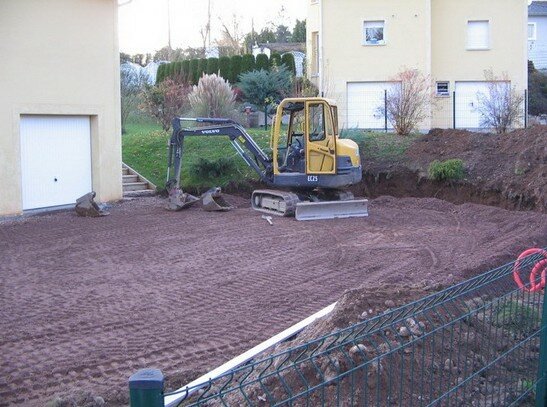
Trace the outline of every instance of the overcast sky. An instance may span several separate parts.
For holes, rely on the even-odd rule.
[[[134,0],[130,3],[119,8],[119,18],[120,50],[129,54],[152,52],[168,44],[168,31],[167,27],[168,15],[167,1],[170,2],[171,39],[172,47],[197,47],[202,45],[200,29],[206,26],[207,16],[208,0]],[[231,26],[235,15],[240,24],[239,30],[243,33],[250,32],[253,19],[255,30],[259,30],[270,23],[283,23],[292,29],[296,19],[302,20],[306,18],[308,0],[211,0],[211,34],[212,39],[218,38],[222,20],[227,26]]]

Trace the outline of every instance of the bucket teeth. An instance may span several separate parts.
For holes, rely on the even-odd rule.
[[[88,217],[97,217],[109,215],[109,213],[100,207],[94,200],[96,194],[93,190],[92,192],[86,194],[76,200],[75,211],[79,216]]]
[[[170,191],[168,200],[167,209],[173,211],[179,211],[183,209],[187,208],[191,206],[200,200],[200,199],[190,194],[184,193],[181,189],[177,188]]]
[[[228,211],[234,208],[222,197],[222,196],[220,187],[215,187],[202,194],[201,198],[204,211]]]

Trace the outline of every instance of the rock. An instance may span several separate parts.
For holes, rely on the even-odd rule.
[[[360,320],[364,320],[368,319],[369,313],[367,311],[363,311],[360,316],[359,318]]]
[[[401,326],[398,330],[399,335],[404,338],[406,338],[410,337],[411,333],[409,329],[405,326]]]
[[[384,304],[385,304],[386,307],[390,308],[394,308],[396,305],[394,301],[390,299],[388,300],[386,300]]]
[[[367,347],[363,344],[358,344],[353,346],[352,346],[349,351],[351,355],[360,354],[366,353],[368,351]]]

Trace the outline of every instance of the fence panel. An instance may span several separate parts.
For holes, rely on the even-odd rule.
[[[524,282],[520,288],[515,284],[514,262],[505,265],[401,307],[393,309],[357,324],[308,342],[295,345],[281,344],[277,353],[264,356],[209,382],[205,388],[186,388],[181,392],[184,406],[239,405],[314,406],[318,405],[415,406],[490,406],[545,405],[547,364],[547,311],[544,307],[544,281],[540,281],[547,269],[547,258],[544,252],[530,255],[520,260],[518,274]],[[533,269],[536,274],[530,282],[528,276]]]

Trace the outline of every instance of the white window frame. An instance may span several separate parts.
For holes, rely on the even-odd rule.
[[[535,22],[528,22],[527,28],[528,26],[528,29],[531,25],[533,28],[533,34],[530,38],[530,36],[528,36],[528,40],[531,41],[536,41],[537,39],[537,23]]]
[[[482,51],[491,49],[491,24],[490,20],[486,19],[479,19],[475,20],[467,20],[466,29],[466,49],[472,51]],[[469,46],[469,29],[470,23],[487,23],[487,42],[485,46]]]
[[[367,46],[379,46],[386,45],[386,20],[382,18],[368,18],[362,20],[362,45]],[[383,39],[375,43],[371,42],[367,42],[366,35],[366,23],[382,23],[382,29]]]
[[[438,81],[436,82],[435,91],[435,96],[438,97],[450,97],[450,82],[448,81]],[[439,90],[439,84],[446,84],[447,89],[446,93],[440,93]]]

